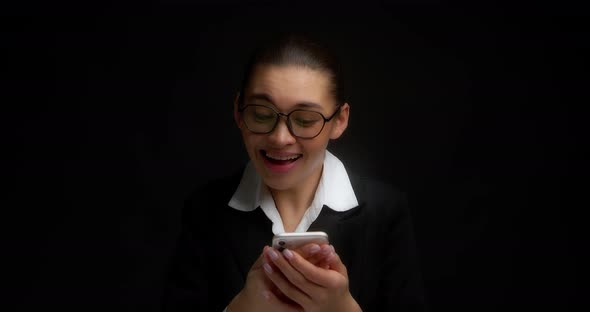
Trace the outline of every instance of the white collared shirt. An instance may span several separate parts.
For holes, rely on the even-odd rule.
[[[345,211],[358,206],[358,202],[349,179],[348,175],[344,166],[340,160],[326,149],[322,174],[312,202],[294,232],[306,232],[319,215],[324,205],[335,211]],[[271,194],[267,186],[263,184],[261,179],[251,161],[247,165],[239,185],[228,204],[232,208],[242,211],[253,211],[260,207],[273,224],[272,228],[273,234],[277,234],[285,232],[283,223]]]

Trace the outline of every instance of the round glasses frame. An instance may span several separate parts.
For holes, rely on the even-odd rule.
[[[312,139],[318,136],[322,132],[326,122],[329,122],[340,110],[341,106],[340,103],[334,113],[330,117],[326,118],[322,113],[315,111],[308,110],[298,109],[292,111],[287,114],[281,112],[277,112],[274,108],[268,106],[262,105],[252,104],[248,104],[243,107],[238,109],[238,112],[243,113],[244,110],[249,107],[262,107],[270,109],[277,115],[274,124],[270,130],[265,132],[254,131],[247,126],[249,125],[245,122],[247,128],[250,131],[257,134],[267,134],[273,132],[278,124],[280,117],[286,118],[286,123],[290,133],[295,137],[303,139]],[[323,123],[321,128],[316,135],[309,137],[305,137],[296,135],[293,130],[291,124],[291,119],[289,118],[291,114],[298,111],[311,112],[319,114],[323,119]]]

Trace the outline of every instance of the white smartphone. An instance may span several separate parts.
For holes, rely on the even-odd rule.
[[[315,232],[288,233],[277,234],[273,237],[272,242],[272,247],[276,249],[281,252],[285,249],[293,250],[303,246],[310,243],[315,243],[319,245],[325,244],[329,244],[328,235],[324,232],[319,231]]]

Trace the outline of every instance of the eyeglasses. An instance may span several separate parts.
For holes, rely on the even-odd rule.
[[[237,110],[243,114],[243,119],[247,127],[251,132],[259,134],[266,134],[271,132],[276,128],[280,116],[286,118],[288,128],[291,134],[296,137],[306,139],[311,139],[319,135],[323,129],[325,123],[329,121],[338,113],[340,106],[336,110],[330,117],[326,118],[321,113],[314,111],[297,109],[285,114],[277,111],[270,107],[262,105],[247,105]]]

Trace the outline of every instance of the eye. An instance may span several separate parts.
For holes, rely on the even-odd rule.
[[[296,124],[303,127],[310,127],[317,123],[318,121],[319,120],[306,119],[300,118],[296,118],[295,121]]]
[[[323,119],[320,113],[315,112],[311,111],[296,111],[292,116],[292,121],[296,126],[303,127],[312,127],[318,124]]]
[[[268,123],[274,121],[276,117],[276,115],[273,110],[267,107],[262,106],[258,105],[254,105],[250,106],[247,106],[246,110],[246,114],[250,117],[249,118],[255,122],[260,123]]]
[[[274,114],[264,113],[254,112],[254,115],[255,121],[260,122],[265,122],[272,121],[274,118]]]

